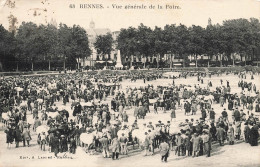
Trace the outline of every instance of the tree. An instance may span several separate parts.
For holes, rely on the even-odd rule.
[[[166,25],[164,28],[165,35],[164,36],[166,44],[165,47],[166,45],[166,50],[164,51],[168,50],[167,51],[170,55],[171,62],[170,63],[170,67],[172,67],[172,56],[177,54],[178,47],[177,38],[178,35],[176,31],[177,29],[176,30],[176,25],[174,24],[170,25]],[[166,52],[162,52],[161,55],[164,56],[162,55],[166,54]]]
[[[14,35],[15,35],[17,27],[16,24],[18,24],[18,22],[17,17],[16,17],[12,14],[11,13],[9,17],[8,15],[9,23],[9,32],[10,32]]]
[[[245,66],[246,64],[246,60],[248,59],[252,60],[257,56],[256,53],[257,48],[259,48],[260,44],[260,25],[259,20],[254,18],[250,18],[249,22],[247,24],[243,24],[244,26],[246,25],[247,27],[244,27],[248,30],[244,32],[244,34],[243,38],[245,42],[248,45],[243,45],[245,46],[244,50],[245,56]],[[241,58],[242,60],[242,55]]]
[[[194,25],[188,29],[189,31],[190,42],[188,46],[189,52],[192,56],[193,54],[195,58],[195,62],[197,68],[197,56],[205,53],[204,47],[205,43],[205,33],[204,29],[200,26],[196,26]]]
[[[166,30],[162,30],[161,28],[157,27],[156,26],[153,32],[154,38],[154,46],[150,47],[153,48],[154,48],[154,54],[152,55],[160,55],[160,57],[167,53],[167,52],[170,48],[169,43],[168,43],[170,40],[171,36],[166,36],[170,34],[166,34]],[[157,68],[159,68],[159,61],[157,61]],[[172,64],[171,61],[170,63]]]
[[[181,24],[177,26],[173,24],[164,26],[164,29],[157,27],[153,29],[142,24],[136,28],[130,27],[126,29],[121,29],[117,41],[117,49],[121,50],[122,60],[127,57],[131,60],[128,63],[131,68],[134,55],[145,59],[144,66],[145,67],[147,59],[157,55],[157,67],[159,67],[159,62],[162,62],[162,57],[166,54],[170,55],[170,67],[172,67],[172,54],[177,58],[183,58],[184,65],[189,55],[194,56],[196,60],[196,68],[197,66],[197,56],[208,55],[208,64],[213,55],[221,55],[221,66],[223,57],[230,63],[233,59],[233,66],[235,61],[234,54],[239,55],[242,63],[244,58],[246,66],[248,60],[258,60],[259,54],[257,51],[260,47],[260,24],[258,19],[250,18],[249,20],[245,19],[236,19],[223,21],[223,25],[208,25],[205,29],[199,26],[194,25],[188,28]],[[18,29],[16,27],[18,19],[11,14],[9,17],[9,32],[0,24],[0,61],[5,69],[13,69],[13,62],[17,62],[17,70],[21,60],[26,67],[29,67],[27,63],[31,63],[31,70],[34,70],[34,63],[49,62],[49,71],[51,68],[51,62],[62,60],[64,71],[66,66],[75,67],[78,59],[78,69],[79,67],[79,59],[84,59],[91,54],[87,35],[85,30],[81,27],[77,25],[73,25],[73,27],[69,27],[65,24],[60,24],[58,28],[52,25],[37,25],[31,22],[23,22]],[[105,55],[110,56],[113,44],[113,39],[111,34],[107,34],[102,36],[98,36],[94,45],[98,53],[104,58]]]
[[[25,23],[24,21],[20,26],[18,30],[16,38],[17,38],[19,50],[21,51],[21,57],[25,60],[31,62],[31,69],[33,72],[34,68],[33,64],[37,57],[38,52],[39,54],[39,49],[41,46],[39,39],[37,25],[31,22]]]
[[[33,71],[33,66],[36,61],[40,62],[44,62],[48,59],[49,67],[49,71],[51,68],[50,64],[51,60],[63,58],[63,68],[65,71],[66,63],[72,66],[76,65],[76,58],[84,58],[91,54],[89,46],[88,39],[86,32],[83,28],[75,25],[71,28],[64,24],[60,24],[59,29],[52,25],[40,25],[38,26],[32,23],[27,23],[23,22],[21,26],[19,27],[18,32],[16,37],[18,42],[18,47],[21,54],[18,56],[27,61],[31,62]]]
[[[224,50],[224,54],[227,58],[229,63],[230,63],[232,58],[233,62],[233,66],[234,64],[234,58],[235,60],[234,54],[237,53],[243,53],[248,44],[245,41],[243,37],[244,37],[244,33],[249,30],[243,25],[247,24],[247,20],[245,19],[236,19],[232,20],[228,20],[223,22],[223,26],[221,28],[222,33],[221,33],[223,52]]]
[[[14,58],[15,46],[15,39],[12,33],[8,32],[1,24],[0,27],[0,63],[2,67],[3,69],[2,69],[0,67],[0,70],[3,70],[4,68],[7,68],[10,63],[8,62],[13,61],[14,61],[15,57]]]
[[[44,56],[44,60],[47,59],[48,61],[48,69],[50,72],[51,68],[51,61],[57,59],[57,53],[58,31],[56,27],[50,24],[46,25],[48,26],[45,26],[42,33],[43,37],[42,49],[42,53]]]
[[[140,24],[140,26],[138,26],[136,40],[136,48],[138,52],[137,51],[137,56],[140,57],[140,55],[142,60],[143,56],[146,60],[149,56],[154,54],[154,46],[155,48],[153,32],[151,28],[143,25],[144,24]]]
[[[113,41],[112,34],[108,33],[105,35],[101,35],[97,36],[96,40],[94,44],[95,49],[96,49],[98,54],[102,55],[104,61],[104,59],[105,55],[109,56],[109,58],[112,50]],[[107,63],[107,58],[105,58],[105,59]]]
[[[56,50],[60,55],[57,56],[61,56],[63,59],[63,69],[65,72],[66,68],[66,59],[69,58],[69,57],[71,53],[71,45],[72,37],[71,28],[69,27],[65,24],[60,24],[59,27],[57,43]]]
[[[186,62],[188,58],[189,51],[188,47],[190,44],[190,39],[189,41],[190,36],[188,35],[190,35],[188,29],[185,25],[181,24],[180,25],[176,27],[176,35],[175,35],[177,46],[176,52],[176,56],[183,59],[183,67],[185,67]]]
[[[210,64],[209,62],[213,55],[218,55],[220,53],[219,32],[220,34],[219,27],[220,26],[214,25],[209,25],[206,27],[205,34],[205,53],[208,57],[208,66],[209,68]]]
[[[137,54],[138,50],[137,49],[137,45],[138,45],[136,41],[137,41],[137,29],[132,27],[127,28],[129,29],[121,29],[119,34],[117,38],[117,50],[118,48],[121,52],[121,54],[124,58],[126,57],[130,58],[130,62],[129,66],[132,67],[132,56],[136,54]]]
[[[74,58],[78,59],[78,69],[79,67],[79,59],[82,58],[84,63],[85,58],[91,55],[91,51],[89,45],[88,38],[85,30],[79,26],[73,25],[72,30],[72,39],[71,43],[72,43],[71,47],[73,54]],[[110,50],[109,55],[111,51],[112,50]],[[112,38],[112,35],[111,36]]]

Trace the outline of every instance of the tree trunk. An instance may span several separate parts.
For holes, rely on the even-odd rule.
[[[79,69],[80,68],[79,65],[79,61],[80,59],[78,57],[78,64],[77,62],[78,68]]]
[[[235,65],[234,54],[232,54],[233,66],[234,68]]]
[[[132,68],[133,56],[132,54],[130,57],[130,70]]]
[[[142,58],[144,59],[144,64],[143,68],[145,69],[146,57]]]
[[[85,57],[83,57],[83,66],[85,69]]]
[[[208,56],[208,69],[210,66],[210,60],[211,60],[213,56]]]
[[[93,55],[92,53],[91,58],[90,65],[92,68],[93,70]]]
[[[220,67],[222,67],[222,54],[220,54]]]
[[[170,54],[170,69],[172,69],[172,54]]]
[[[157,70],[159,67],[159,61],[160,55],[157,55]]]
[[[246,54],[245,57],[245,67],[247,65],[246,62],[247,58],[246,60]]]
[[[195,54],[195,63],[197,69],[197,54]]]
[[[183,58],[183,63],[182,61],[183,65],[183,68],[185,68],[186,58],[187,55],[184,55]],[[182,55],[181,56],[182,58]]]
[[[63,68],[63,69],[65,73],[66,63],[66,56],[64,55]]]
[[[49,71],[51,71],[50,59],[49,62]]]
[[[16,70],[18,73],[19,70],[18,61],[17,64]]]

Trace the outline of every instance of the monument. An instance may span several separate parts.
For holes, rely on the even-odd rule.
[[[117,69],[122,69],[123,67],[122,62],[121,64],[121,59],[120,50],[118,50],[117,57],[117,61],[115,67]]]

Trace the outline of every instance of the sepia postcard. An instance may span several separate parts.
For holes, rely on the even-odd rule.
[[[260,112],[259,106],[260,100],[259,90],[260,86],[260,0],[0,0],[0,167],[84,167],[135,167],[180,166],[253,167],[260,166],[259,126]]]

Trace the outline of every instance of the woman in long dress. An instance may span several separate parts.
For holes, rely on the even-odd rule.
[[[175,108],[174,106],[171,110],[171,122],[173,120],[174,123],[176,119],[176,115]]]
[[[10,127],[9,127],[5,130],[6,136],[6,138],[7,148],[11,148],[12,144],[14,140],[14,136],[13,133],[14,133],[12,128]]]

